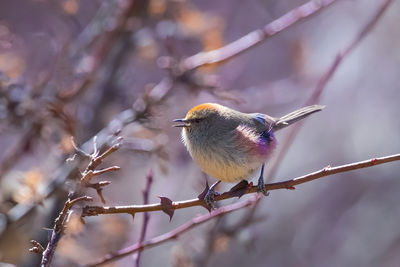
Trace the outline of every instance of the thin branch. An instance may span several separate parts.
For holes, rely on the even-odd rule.
[[[371,31],[377,23],[392,2],[392,0],[383,0],[383,3],[380,7],[351,43],[341,52],[338,53],[332,63],[328,69],[318,82],[312,94],[304,106],[318,104],[321,97],[323,91],[326,87],[327,83],[331,80],[337,69],[343,61],[361,42]],[[285,140],[283,144],[277,157],[275,157],[274,164],[268,173],[267,177],[274,177],[279,166],[291,145],[304,122],[298,122],[297,124],[291,127]]]
[[[45,249],[43,247],[38,241],[34,240],[30,240],[30,242],[33,246],[33,247],[29,249],[29,252],[40,254],[42,254],[43,253]]]
[[[41,267],[46,267],[50,266],[59,241],[64,233],[64,229],[68,220],[68,217],[71,212],[71,208],[78,202],[83,201],[91,201],[93,198],[86,196],[82,196],[73,198],[75,192],[70,192],[68,198],[65,202],[63,208],[54,222],[54,225],[51,231],[51,236],[45,250],[43,252],[43,248],[37,241],[30,241],[34,246],[29,250],[32,252],[39,253],[42,251]],[[105,157],[109,156],[113,152],[114,152],[120,147],[120,143],[115,144],[99,156],[99,150],[97,146],[97,139],[96,135],[93,139],[93,144],[94,148],[92,154],[88,154],[78,147],[72,138],[72,144],[77,152],[91,159],[82,175],[80,182],[82,186],[95,188],[104,204],[104,199],[102,195],[102,188],[111,183],[108,181],[103,181],[96,184],[90,184],[90,180],[95,176],[111,171],[119,170],[119,167],[114,166],[100,170],[94,170],[101,164]]]
[[[121,142],[117,142],[119,143],[115,144],[106,150],[104,153],[99,156],[98,155],[97,149],[95,150],[94,151],[91,157],[91,161],[88,166],[86,170],[86,171],[93,170],[103,162],[103,160],[111,154],[118,150],[121,146]],[[93,141],[95,143],[97,139],[94,138]]]
[[[281,189],[294,189],[294,186],[308,182],[317,179],[335,174],[363,168],[371,167],[373,166],[400,160],[400,154],[395,154],[389,156],[371,159],[335,167],[328,166],[318,171],[292,179],[281,182],[266,184],[265,189],[269,191]],[[169,205],[157,203],[145,205],[112,206],[108,207],[94,206],[85,206],[82,212],[82,216],[96,216],[102,214],[111,214],[126,213],[131,215],[137,213],[153,211],[161,211],[165,209],[176,210],[196,206],[204,206],[205,204],[203,199],[196,198],[188,200],[173,202]],[[215,201],[219,201],[236,197],[232,192],[229,191],[215,197]],[[251,183],[244,194],[257,193],[257,186],[252,186]]]
[[[71,138],[71,142],[72,146],[76,152],[80,155],[84,157],[90,158],[91,156],[91,155],[83,150],[77,146],[75,139],[72,135]],[[93,143],[97,142],[97,136],[96,134],[93,138]],[[73,160],[72,158],[71,161]],[[96,142],[95,140],[96,138]]]
[[[246,51],[267,40],[271,37],[279,33],[300,21],[311,16],[336,1],[337,0],[324,0],[320,1],[310,1],[290,11],[279,18],[259,29],[252,31],[239,39],[224,46],[218,49],[206,52],[201,52],[185,59],[180,62],[180,70],[183,72],[193,70],[201,66],[218,63],[221,63],[230,59]]]
[[[141,243],[139,242],[133,245],[126,248],[122,249],[115,253],[109,254],[97,262],[86,266],[89,267],[98,266],[105,263],[119,259],[133,253],[165,243],[165,242],[177,239],[180,235],[189,230],[214,218],[220,216],[225,215],[232,212],[246,207],[252,205],[256,200],[257,202],[258,197],[254,197],[247,200],[229,205],[222,207],[200,216],[194,218],[182,225],[171,231],[166,233],[150,239]]]
[[[154,172],[150,171],[146,178],[146,184],[144,189],[142,193],[143,195],[143,204],[145,204],[145,205],[149,203],[149,199],[150,189],[153,182],[153,173]],[[143,241],[144,242],[150,217],[149,213],[145,212],[143,216],[143,222],[141,231],[138,243],[138,246],[142,245]],[[140,263],[141,253],[142,250],[140,250],[134,255],[135,265],[137,267],[139,267]]]
[[[116,151],[121,147],[121,143],[122,139],[118,139],[118,143],[117,143],[110,147],[103,153],[99,156],[99,150],[97,144],[97,136],[93,136],[93,153],[89,154],[82,150],[83,149],[78,148],[73,139],[72,140],[73,145],[76,151],[82,155],[89,157],[90,161],[85,170],[81,173],[81,177],[80,181],[82,185],[88,188],[93,188],[95,189],[103,204],[105,204],[105,200],[102,193],[103,188],[111,183],[110,181],[101,181],[97,183],[90,183],[92,179],[96,176],[113,171],[121,170],[119,166],[113,166],[97,170],[94,169],[101,164],[105,158]]]
[[[84,185],[88,188],[92,188],[95,189],[103,204],[107,203],[106,202],[104,197],[102,193],[105,186],[109,186],[107,185],[111,184],[111,181],[99,181],[101,182],[93,183],[87,183]]]
[[[54,226],[52,230],[50,239],[45,250],[43,251],[41,265],[43,267],[47,267],[51,266],[52,259],[59,241],[61,238],[64,232],[65,223],[71,208],[79,201],[90,201],[93,199],[87,196],[83,196],[71,200],[70,198],[67,199],[62,210],[57,217],[54,222]],[[36,243],[34,248],[38,246]]]

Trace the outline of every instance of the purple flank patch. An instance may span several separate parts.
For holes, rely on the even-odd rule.
[[[257,145],[257,153],[264,155],[268,155],[269,151],[275,148],[276,144],[276,140],[274,135],[272,131],[264,131],[258,140]]]
[[[254,156],[259,157],[259,156],[263,157],[267,157],[270,153],[272,149],[274,149],[276,145],[276,141],[274,136],[272,132],[267,130],[261,133],[262,134],[257,133],[251,129],[250,129],[245,126],[241,125],[236,128],[235,133],[233,137],[232,142],[239,144],[241,148],[251,152],[250,153]]]

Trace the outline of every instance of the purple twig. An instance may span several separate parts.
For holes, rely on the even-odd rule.
[[[150,171],[146,178],[146,184],[144,189],[142,192],[143,196],[143,200],[145,205],[149,203],[149,196],[150,190],[153,180],[153,171]],[[140,237],[138,243],[140,246],[143,242],[147,231],[147,228],[150,216],[148,212],[145,212],[143,216],[143,222],[141,230]],[[136,254],[132,255],[135,261],[135,267],[139,267],[140,263],[141,254],[142,250],[139,250]]]

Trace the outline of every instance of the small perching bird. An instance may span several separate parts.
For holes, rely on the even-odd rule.
[[[183,127],[182,134],[182,140],[187,149],[194,160],[204,172],[220,181],[229,182],[238,182],[242,180],[248,180],[258,173],[260,173],[257,186],[260,192],[266,194],[265,186],[263,176],[264,165],[267,160],[276,146],[275,132],[292,124],[306,117],[315,112],[322,110],[325,106],[317,105],[307,106],[292,112],[280,118],[275,118],[265,114],[257,113],[243,113],[221,105],[213,103],[204,103],[190,109],[185,118],[173,120],[178,123],[175,127]],[[217,181],[210,189],[206,195],[205,199],[208,204],[212,204],[213,198],[215,193],[214,189]]]

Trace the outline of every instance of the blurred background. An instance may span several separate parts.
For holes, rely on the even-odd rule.
[[[246,1],[174,0],[131,1],[127,0],[1,0],[0,8],[0,262],[21,266],[38,266],[41,256],[28,252],[32,238],[46,245],[48,233],[67,196],[88,163],[85,159],[65,162],[74,153],[70,137],[74,136],[78,145],[88,152],[92,152],[91,138],[97,134],[99,146],[104,149],[114,143],[117,135],[125,139],[121,149],[106,159],[102,166],[119,165],[121,170],[95,179],[113,181],[103,192],[108,205],[141,204],[146,176],[153,170],[154,180],[150,193],[150,203],[159,202],[158,195],[180,200],[195,198],[204,188],[205,177],[189,156],[180,140],[180,129],[171,127],[171,120],[183,117],[192,106],[205,102],[216,102],[247,112],[260,112],[280,116],[303,106],[338,53],[351,43],[380,6],[381,1],[339,1],[259,45],[223,64],[204,67],[177,78],[176,69],[165,67],[174,62],[199,52],[219,48],[270,22],[307,1],[257,0]],[[374,167],[335,175],[298,186],[295,191],[275,190],[258,205],[255,212],[244,210],[211,221],[163,245],[143,251],[140,262],[144,266],[398,266],[400,245],[400,162],[395,162]],[[327,85],[319,102],[327,106],[323,111],[308,118],[270,181],[282,181],[306,174],[329,165],[334,166],[400,152],[399,88],[400,66],[400,3],[394,0],[385,14],[358,47],[345,59]],[[61,239],[53,262],[53,266],[77,266],[95,261],[106,254],[138,242],[143,216],[113,215],[86,217],[84,226],[79,220],[79,206],[67,225],[66,235]],[[147,238],[162,234],[207,211],[202,206],[176,211],[172,220],[159,211],[150,214]],[[134,263],[130,256],[107,266],[128,266]],[[94,198],[94,204],[103,205],[93,189],[86,192]],[[278,133],[278,142],[282,145],[289,129]],[[231,184],[220,185],[219,191],[230,189]],[[220,204],[227,205],[235,199]]]

